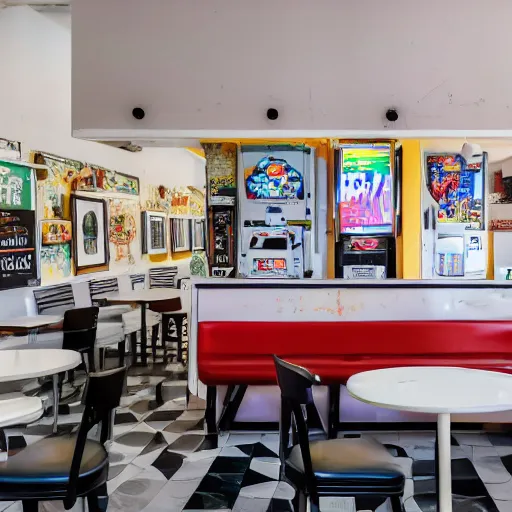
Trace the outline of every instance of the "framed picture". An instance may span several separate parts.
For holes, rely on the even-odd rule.
[[[40,257],[41,277],[43,284],[61,280],[72,276],[72,259],[71,254],[72,232],[72,225],[71,221],[54,219],[41,221],[41,239]]]
[[[191,250],[191,246],[190,219],[173,218],[170,222],[171,228],[171,241],[172,245],[171,250],[173,252],[185,252]]]
[[[142,253],[151,255],[158,254],[163,254],[167,253],[167,238],[166,221],[167,217],[166,213],[151,211],[144,211],[142,214],[142,226],[143,230],[142,245]]]
[[[107,217],[107,211],[106,202],[100,199],[71,195],[72,221],[73,252],[76,270],[77,274],[103,271],[108,270],[109,260],[109,255]]]
[[[205,250],[205,219],[192,219],[192,251],[201,250]]]

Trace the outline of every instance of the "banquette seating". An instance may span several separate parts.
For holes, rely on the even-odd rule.
[[[215,386],[226,385],[235,409],[239,406],[248,385],[276,385],[276,377],[272,355],[276,354],[291,362],[305,367],[321,377],[323,383],[329,386],[329,435],[335,436],[339,420],[340,387],[354,374],[362,371],[397,366],[457,366],[512,373],[512,321],[401,321],[349,322],[200,322],[198,326],[197,353],[198,377],[208,388],[206,419],[209,431],[222,423],[222,418],[217,422]],[[225,405],[225,411],[233,419],[236,412],[233,408]]]

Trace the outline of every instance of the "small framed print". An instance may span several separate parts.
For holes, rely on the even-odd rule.
[[[142,214],[143,235],[142,240],[142,253],[151,255],[158,254],[164,254],[168,252],[167,247],[167,230],[166,226],[167,222],[167,217],[165,213],[152,211],[144,211]]]
[[[172,243],[172,252],[185,252],[191,250],[191,232],[190,234],[191,226],[190,219],[172,218],[170,223],[171,227]]]
[[[201,250],[205,250],[205,219],[192,219],[192,251]]]

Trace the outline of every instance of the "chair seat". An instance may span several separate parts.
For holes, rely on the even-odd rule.
[[[125,334],[130,334],[139,331],[141,328],[141,313],[140,308],[124,313],[122,316],[124,331]],[[161,315],[150,310],[146,310],[146,323],[148,328],[152,327],[159,324],[161,320]]]
[[[126,313],[132,311],[131,305],[112,305],[110,306],[103,306],[99,308],[98,319],[99,322],[119,322],[122,320],[122,316]]]
[[[7,485],[11,486],[16,484],[25,485],[35,484],[44,485],[66,484],[68,482],[72,459],[76,442],[76,435],[46,438],[28,446],[19,452],[11,456],[4,462],[0,462],[0,486]],[[99,442],[87,439],[80,469],[80,478],[90,477],[104,469],[108,469],[108,456],[106,450]]]
[[[122,322],[99,322],[97,326],[96,347],[97,348],[113,345],[115,345],[124,340],[124,330]]]
[[[37,397],[27,397],[20,393],[9,393],[4,395],[0,395],[0,428],[18,425],[25,425],[38,420],[42,416],[44,411],[41,399]]]
[[[317,480],[317,484],[320,494],[324,487],[334,487],[342,489],[351,488],[379,490],[398,493],[402,491],[405,483],[405,477],[400,468],[393,458],[382,445],[376,442],[364,439],[347,438],[322,441],[310,442],[310,448],[313,470]],[[303,473],[304,469],[299,445],[295,445],[286,463],[299,472]]]

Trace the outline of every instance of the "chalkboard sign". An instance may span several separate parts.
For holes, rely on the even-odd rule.
[[[39,284],[38,280],[36,248],[35,211],[30,210],[0,210],[0,289],[5,289],[28,286],[35,286]]]

